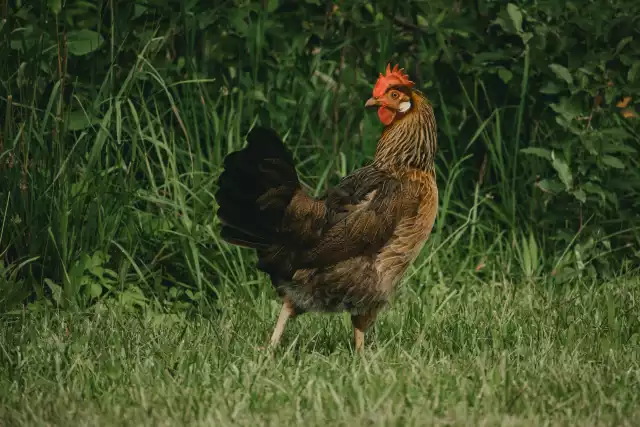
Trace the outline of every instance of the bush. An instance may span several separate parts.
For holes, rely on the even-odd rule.
[[[609,274],[629,263],[638,263],[640,183],[638,163],[639,131],[637,103],[640,98],[640,5],[631,0],[572,3],[475,1],[335,2],[270,0],[217,2],[215,6],[192,0],[67,2],[37,0],[10,4],[1,25],[2,125],[0,129],[0,164],[3,222],[1,238],[6,306],[29,297],[51,295],[58,304],[83,304],[110,294],[139,303],[152,294],[164,301],[199,301],[221,283],[245,282],[254,274],[242,252],[218,243],[212,194],[223,155],[241,146],[244,133],[256,120],[277,129],[297,155],[302,176],[318,192],[370,158],[381,126],[361,108],[376,75],[389,62],[401,63],[436,106],[440,133],[439,174],[442,204],[428,258],[435,269],[453,274],[438,254],[455,250],[460,264],[503,274],[552,275],[557,281],[586,274]],[[509,257],[517,259],[521,269],[511,270]]]

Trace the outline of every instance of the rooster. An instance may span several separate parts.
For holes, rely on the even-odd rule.
[[[401,68],[388,66],[385,74],[380,74],[365,107],[377,107],[378,118],[384,126],[373,161],[344,178],[321,199],[311,197],[302,188],[295,167],[293,156],[273,130],[262,127],[253,128],[248,135],[246,148],[226,156],[215,197],[219,207],[217,215],[221,223],[221,237],[228,243],[256,250],[259,270],[267,273],[283,304],[270,341],[272,349],[279,343],[288,319],[306,312],[350,312],[354,332],[355,351],[363,352],[365,331],[373,324],[380,310],[385,306],[397,284],[430,235],[437,211],[438,199],[434,162],[437,148],[436,122],[432,106]]]

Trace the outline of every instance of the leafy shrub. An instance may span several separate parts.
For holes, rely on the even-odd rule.
[[[12,2],[0,27],[1,78],[0,178],[3,219],[0,246],[6,265],[21,266],[23,293],[66,295],[57,302],[78,303],[135,286],[165,298],[197,299],[223,282],[235,283],[248,280],[245,258],[218,243],[212,195],[222,156],[241,146],[243,133],[257,120],[277,128],[297,154],[303,179],[319,191],[371,157],[380,125],[361,108],[376,74],[389,62],[400,62],[436,106],[440,133],[439,178],[444,197],[431,247],[466,248],[455,256],[478,263],[502,240],[515,246],[522,234],[530,258],[523,275],[552,273],[556,278],[610,272],[628,261],[638,263],[639,146],[640,52],[640,6],[633,0],[572,2],[422,1],[398,2],[247,0],[209,3],[187,0],[83,2],[83,0]],[[84,272],[96,268],[111,272],[107,278]]]

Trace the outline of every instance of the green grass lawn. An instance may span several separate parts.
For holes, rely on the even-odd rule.
[[[370,333],[364,358],[352,353],[350,324],[347,316],[307,314],[290,323],[280,349],[272,356],[259,348],[266,343],[280,307],[268,292],[254,300],[229,291],[222,291],[219,314],[206,317],[164,314],[148,310],[126,310],[114,303],[103,303],[80,315],[47,310],[25,311],[23,316],[3,317],[0,336],[0,425],[138,425],[161,426],[192,425],[306,425],[389,425],[400,426],[427,425],[636,425],[640,416],[640,325],[638,304],[640,279],[622,279],[606,283],[583,284],[554,289],[541,284],[492,283],[453,290],[438,285],[418,294],[407,284]]]

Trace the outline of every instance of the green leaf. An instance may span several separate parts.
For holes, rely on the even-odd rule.
[[[257,89],[249,93],[252,97],[255,100],[267,103],[268,101],[264,94],[260,89]]]
[[[624,38],[618,43],[614,56],[618,56],[625,46],[633,41],[633,36],[628,36]]]
[[[613,142],[603,142],[601,148],[601,153],[617,153],[634,154],[638,151],[633,147]],[[604,135],[606,134],[603,130],[602,134]]]
[[[245,21],[245,18],[248,12],[243,10],[237,10],[230,18],[230,22],[238,34],[243,36],[247,34],[249,30],[249,27]]]
[[[610,104],[615,103],[619,95],[618,89],[614,87],[616,86],[609,86],[609,85],[605,88],[604,92],[605,98],[605,102],[606,104]]]
[[[61,0],[50,0],[48,1],[49,9],[56,15],[58,15],[60,13],[61,9]]]
[[[518,33],[522,33],[522,27],[523,17],[522,13],[518,7],[512,3],[507,4],[507,12],[512,22],[514,27]]]
[[[580,107],[580,103],[575,99],[570,99],[566,97],[562,97],[559,103],[553,103],[549,105],[555,112],[559,114],[564,118],[567,123],[569,123],[583,113]]]
[[[102,286],[99,284],[94,282],[90,282],[92,283],[89,283],[86,289],[89,296],[93,298],[97,298],[101,296],[102,292]]]
[[[84,56],[100,48],[104,42],[102,35],[94,31],[83,29],[85,30],[72,31],[67,34],[67,47],[69,53],[75,56]]]
[[[548,66],[551,68],[551,69],[556,75],[558,77],[566,82],[567,84],[572,85],[573,83],[573,78],[569,70],[565,67],[561,65],[557,64],[552,64]]]
[[[624,169],[625,167],[624,163],[616,157],[615,157],[611,155],[604,155],[602,159],[603,163],[607,165],[608,166],[619,169]]]
[[[513,76],[512,72],[508,70],[505,68],[500,68],[498,71],[498,75],[504,83],[509,83]]]
[[[608,141],[606,142],[611,142],[610,139],[620,140],[631,137],[631,134],[626,130],[622,128],[614,127],[616,128],[610,128],[601,130],[600,132],[602,136],[605,136]],[[608,146],[612,144],[607,143]],[[617,144],[615,141],[613,144]],[[632,147],[627,147],[630,148]]]
[[[560,92],[562,88],[552,81],[547,81],[542,87],[540,90],[541,93],[548,94],[556,94]]]
[[[140,4],[137,2],[136,2],[133,9],[133,13],[132,18],[134,19],[139,17],[143,15],[142,14],[146,12],[148,8],[144,5]]]
[[[573,184],[573,179],[572,174],[568,165],[564,160],[556,156],[552,150],[551,155],[552,165],[557,172],[560,179],[564,185],[568,188],[572,188]]]
[[[140,288],[134,285],[120,293],[118,295],[119,302],[126,306],[131,306],[129,307],[138,306],[142,307],[146,304],[147,300]]]
[[[578,200],[582,203],[585,203],[586,201],[586,196],[585,192],[581,189],[579,189],[577,190],[572,192],[572,195]]]
[[[62,304],[62,298],[63,290],[61,286],[53,282],[51,279],[45,278],[44,281],[45,283],[49,288],[52,293],[52,297],[54,301],[58,304]]]
[[[538,147],[529,147],[519,150],[523,153],[536,155],[536,156],[544,158],[548,160],[551,160],[551,152],[550,150]]]
[[[270,13],[274,12],[274,11],[278,8],[279,4],[278,0],[268,0],[267,5],[267,11]]]
[[[540,188],[543,192],[555,194],[559,193],[565,190],[567,187],[555,179],[543,179],[536,184],[538,188]]]
[[[582,189],[588,193],[593,194],[599,195],[603,201],[607,199],[606,198],[605,192],[601,186],[592,182],[588,182],[582,185]]]
[[[628,79],[629,83],[635,82],[637,75],[640,74],[640,61],[636,61],[631,67],[628,72],[627,77],[627,81]]]

